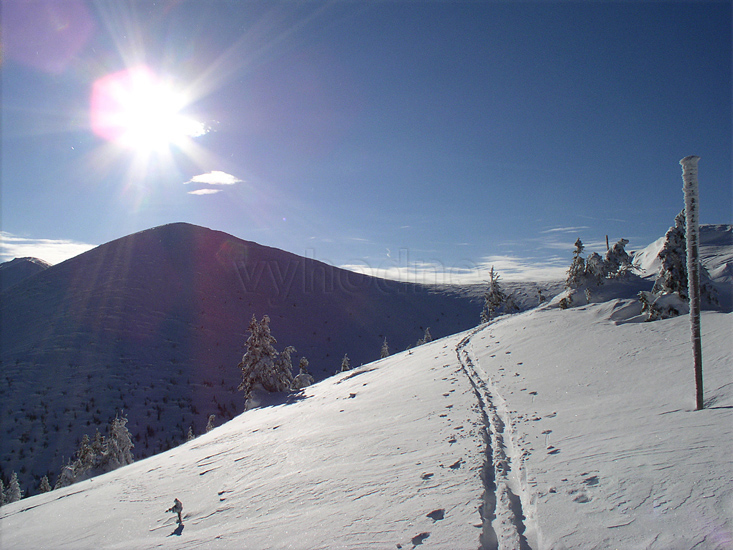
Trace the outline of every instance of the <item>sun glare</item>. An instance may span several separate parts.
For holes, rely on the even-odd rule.
[[[206,125],[180,113],[189,102],[185,94],[177,90],[156,75],[147,66],[141,66],[111,74],[96,81],[93,87],[91,103],[91,122],[93,131],[99,136],[125,147],[142,152],[166,151],[172,146],[183,147],[190,138],[201,136],[206,133]]]

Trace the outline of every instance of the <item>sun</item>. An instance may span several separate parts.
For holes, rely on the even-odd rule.
[[[169,83],[159,77],[146,66],[139,66],[105,76],[94,83],[92,91],[91,106],[91,125],[94,133],[123,147],[146,153],[167,151],[173,146],[181,148],[192,138],[206,134],[206,125],[180,112],[191,102],[186,94],[176,89]]]

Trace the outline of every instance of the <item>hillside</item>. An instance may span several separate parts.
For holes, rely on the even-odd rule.
[[[23,280],[50,267],[50,265],[44,261],[37,258],[27,257],[22,258],[16,258],[7,262],[0,263],[0,292],[4,291]]]
[[[311,386],[293,403],[246,412],[211,432],[177,448],[88,481],[0,508],[1,546],[11,548],[215,548],[298,549],[348,548],[543,549],[612,548],[660,550],[700,548],[724,550],[733,544],[733,523],[728,512],[733,492],[733,416],[732,353],[729,343],[733,313],[702,313],[707,409],[695,413],[688,320],[685,316],[652,323],[617,323],[620,300],[563,311],[547,306],[415,348]],[[165,511],[176,497],[183,502],[183,526]]]
[[[63,461],[73,454],[82,435],[104,430],[117,411],[124,410],[135,438],[138,459],[184,442],[189,426],[198,434],[203,432],[210,414],[217,415],[216,425],[242,412],[245,401],[237,388],[242,376],[237,366],[243,354],[247,326],[252,316],[269,315],[279,350],[290,344],[296,347],[295,365],[300,355],[309,358],[311,372],[318,380],[337,372],[346,353],[354,366],[377,359],[385,336],[392,351],[404,349],[422,337],[427,326],[436,338],[475,326],[482,306],[477,299],[415,285],[371,278],[204,228],[181,223],[150,229],[103,245],[21,281],[4,292],[0,301],[1,370],[0,401],[0,461],[6,480],[12,470],[19,472],[24,490],[33,492],[44,473],[54,482]]]

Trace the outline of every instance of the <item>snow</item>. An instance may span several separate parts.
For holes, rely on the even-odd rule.
[[[625,323],[628,301],[612,300],[563,311],[550,306],[518,314],[382,359],[308,387],[292,402],[250,411],[184,445],[104,475],[0,508],[0,543],[7,548],[415,548],[506,548],[541,549],[604,548],[645,549],[730,548],[733,544],[733,352],[730,345],[733,313],[704,312],[702,317],[706,410],[694,411],[694,385],[687,315],[651,323]],[[183,526],[177,526],[174,514],[164,514],[176,497],[183,502]]]

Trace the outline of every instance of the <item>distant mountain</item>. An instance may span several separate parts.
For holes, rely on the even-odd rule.
[[[40,259],[31,257],[26,257],[22,258],[16,258],[10,261],[6,262],[0,264],[0,292],[4,291],[23,280],[50,267],[51,265]]]
[[[63,459],[71,457],[82,435],[104,430],[117,411],[124,410],[134,437],[136,458],[153,454],[182,442],[190,425],[196,434],[203,433],[209,414],[217,414],[216,425],[243,411],[244,400],[237,388],[242,376],[237,366],[243,354],[247,326],[252,316],[269,315],[278,350],[293,344],[298,356],[306,356],[316,380],[337,372],[346,353],[354,366],[377,359],[385,336],[392,352],[414,345],[428,327],[435,338],[462,331],[478,323],[481,299],[422,286],[369,277],[193,225],[178,223],[147,230],[107,243],[19,282],[3,292],[0,307],[0,414],[0,462],[6,476],[13,470],[20,471],[22,484],[29,488],[47,472],[53,483]]]

